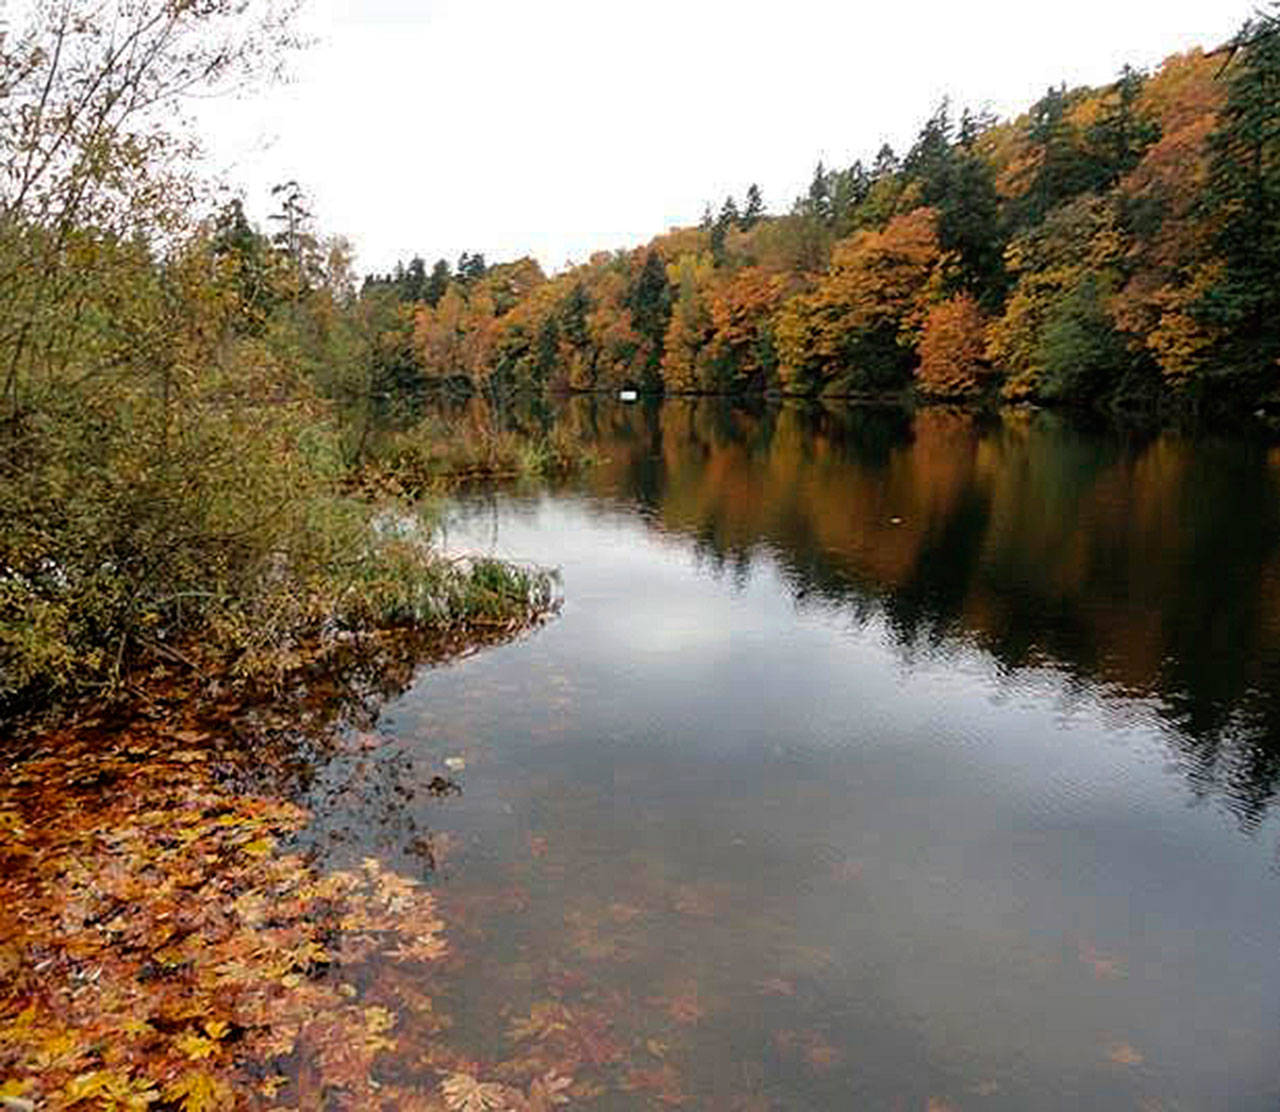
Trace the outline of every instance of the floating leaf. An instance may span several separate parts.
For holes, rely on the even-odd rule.
[[[1108,1045],[1106,1052],[1107,1058],[1112,1062],[1118,1065],[1129,1066],[1136,1066],[1143,1063],[1144,1057],[1139,1051],[1127,1042],[1117,1041]]]
[[[465,1073],[453,1073],[446,1078],[441,1087],[447,1107],[453,1112],[490,1112],[504,1108],[506,1101],[506,1087],[495,1083],[483,1083],[473,1076]]]

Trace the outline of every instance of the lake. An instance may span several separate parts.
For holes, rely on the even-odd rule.
[[[445,546],[560,568],[564,601],[560,616],[522,639],[423,672],[377,719],[378,747],[332,761],[310,786],[311,844],[335,867],[371,856],[434,887],[455,953],[433,991],[479,1077],[565,1062],[602,1108],[827,1109],[1268,1109],[1280,1106],[1280,832],[1273,804],[1280,777],[1280,450],[1260,442],[1082,428],[1043,412],[984,418],[943,410],[736,408],[710,401],[670,401],[659,407],[577,399],[523,421],[560,421],[597,447],[605,461],[571,482],[465,493],[446,508]],[[434,775],[456,779],[460,795],[425,790]]]

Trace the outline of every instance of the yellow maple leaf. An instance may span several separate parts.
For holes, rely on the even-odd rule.
[[[229,1024],[225,1021],[221,1020],[208,1020],[203,1025],[204,1030],[209,1037],[214,1040],[221,1040],[228,1032],[230,1028]]]
[[[164,1093],[166,1099],[178,1103],[184,1112],[210,1112],[234,1105],[234,1096],[229,1086],[213,1075],[203,1070],[196,1070],[184,1073],[166,1086]]]
[[[190,1032],[184,1032],[175,1039],[175,1044],[180,1051],[190,1059],[197,1060],[209,1057],[217,1048],[217,1044],[211,1040]]]

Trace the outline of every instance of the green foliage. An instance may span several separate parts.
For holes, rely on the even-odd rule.
[[[418,385],[411,345],[413,322],[393,296],[355,297],[347,246],[315,236],[299,183],[277,186],[276,234],[268,238],[250,225],[238,200],[201,225],[188,217],[199,194],[182,158],[188,144],[168,127],[180,95],[268,65],[288,30],[255,4],[133,1],[93,5],[36,4],[29,24],[4,43],[5,103],[0,110],[0,281],[8,295],[0,300],[0,493],[7,525],[0,537],[0,711],[120,688],[139,666],[175,661],[257,674],[287,668],[302,642],[347,627],[405,621],[443,626],[525,617],[547,602],[539,575],[442,561],[419,526],[410,536],[386,532],[386,510],[342,492],[375,430]],[[428,284],[419,260],[401,278],[413,291]],[[484,274],[482,257],[467,260],[468,276]]]
[[[1095,402],[1113,378],[1121,377],[1131,358],[1105,309],[1106,291],[1098,274],[1088,272],[1050,309],[1040,337],[1039,361],[1043,369],[1039,396],[1047,400],[1080,403]]]

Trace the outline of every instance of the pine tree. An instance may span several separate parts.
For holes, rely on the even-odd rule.
[[[405,271],[400,283],[400,300],[411,302],[423,301],[425,295],[427,283],[427,276],[425,266],[425,260],[419,256],[415,256],[411,261]]]
[[[885,142],[878,152],[872,168],[871,176],[872,182],[879,182],[894,177],[900,170],[899,161],[891,145]]]
[[[1086,137],[1098,163],[1098,187],[1110,187],[1136,166],[1146,148],[1159,138],[1158,124],[1141,119],[1134,110],[1146,79],[1143,73],[1126,64],[1112,89],[1104,109],[1096,123],[1089,128]]]
[[[829,223],[832,215],[829,178],[821,159],[815,168],[814,174],[808,192],[806,206],[807,213],[822,223]]]
[[[757,184],[753,183],[747,188],[745,205],[740,222],[742,229],[748,230],[758,223],[764,214],[764,207],[760,189]]]
[[[914,145],[904,161],[903,170],[911,178],[921,183],[923,203],[936,206],[951,188],[952,156],[952,130],[949,113],[949,102],[945,98],[923,127]]]
[[[635,283],[629,292],[627,303],[631,313],[631,323],[634,330],[648,342],[648,356],[643,372],[643,383],[646,389],[656,389],[661,387],[660,367],[664,340],[671,314],[672,299],[665,266],[660,255],[650,249]]]
[[[440,257],[435,263],[426,284],[423,299],[434,308],[438,305],[448,288],[451,277],[451,271],[448,261]]]

